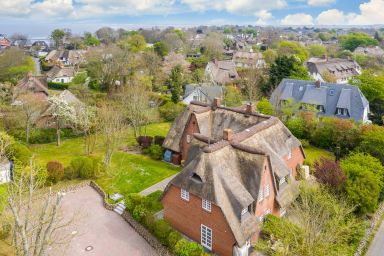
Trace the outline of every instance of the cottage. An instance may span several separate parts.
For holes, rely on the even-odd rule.
[[[211,104],[213,102],[214,98],[220,98],[220,100],[223,96],[223,88],[224,87],[215,85],[207,84],[190,84],[185,86],[185,90],[183,99],[183,103],[187,104],[187,105],[191,103],[193,101],[199,101],[199,102]]]
[[[363,47],[359,46],[361,47],[357,47],[354,52],[355,54],[359,54],[366,55],[372,57],[378,57],[376,58],[384,57],[384,50],[378,46],[372,47]]]
[[[242,51],[235,52],[233,56],[233,60],[237,67],[242,68],[253,68],[253,69],[257,68],[261,68],[265,67],[266,64],[263,58],[263,55],[259,52],[255,52],[254,53],[252,49],[248,52]]]
[[[358,87],[346,84],[336,84],[308,81],[289,79],[284,79],[274,91],[271,96],[270,101],[273,106],[277,109],[280,109],[284,101],[291,99],[297,102],[311,105],[317,108],[319,116],[332,116],[345,119],[350,118],[360,122],[369,122],[368,118],[369,108],[369,103]],[[302,107],[305,111],[305,106]]]
[[[358,63],[353,60],[349,59],[345,59],[331,58],[324,57],[322,58],[310,58],[306,63],[308,70],[310,74],[315,80],[319,80],[324,82],[323,75],[328,72],[336,77],[338,84],[343,84],[348,83],[349,79],[361,74],[361,69]]]
[[[31,74],[27,74],[23,79],[18,82],[14,89],[14,100],[13,98],[14,103],[18,100],[18,96],[22,94],[29,93],[34,93],[32,94],[36,99],[37,100],[43,102],[47,102],[49,91],[48,93],[47,77],[45,76],[35,76]]]
[[[4,49],[11,46],[11,41],[5,36],[7,35],[1,34],[0,35],[0,49]]]
[[[235,64],[232,60],[226,61],[219,61],[216,60],[212,61],[207,64],[205,72],[209,78],[210,78],[212,83],[220,85],[223,85],[235,82],[239,77],[239,76],[236,70],[236,66]]]
[[[85,62],[85,51],[83,50],[53,50],[45,57],[45,61],[52,64],[69,65],[73,66],[78,65]]]
[[[260,231],[260,225],[267,214],[282,216],[286,213],[286,208],[296,197],[298,193],[298,187],[295,178],[297,170],[302,164],[305,157],[301,144],[277,118],[258,114],[252,111],[252,106],[248,104],[245,110],[226,108],[221,106],[217,98],[212,105],[193,102],[186,109],[174,122],[164,142],[164,147],[185,159],[184,169],[167,185],[161,199],[164,206],[164,218],[170,222],[173,227],[188,237],[200,243],[208,250],[219,255],[229,256],[236,255],[245,256],[249,254],[249,247],[257,241]]]
[[[50,81],[60,83],[70,83],[74,77],[75,75],[75,71],[74,67],[67,67],[53,66],[47,73],[48,81]]]

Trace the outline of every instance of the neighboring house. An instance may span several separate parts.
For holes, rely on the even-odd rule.
[[[273,92],[270,99],[271,104],[277,109],[281,108],[283,102],[292,99],[297,102],[312,105],[318,109],[318,116],[332,116],[345,119],[349,118],[359,122],[369,122],[368,118],[369,110],[369,103],[358,87],[346,84],[335,84],[310,81],[287,79],[283,79],[277,88]]]
[[[11,41],[5,36],[7,35],[1,34],[0,35],[0,49],[4,49],[11,46]]]
[[[262,53],[258,52],[253,52],[252,48],[249,52],[241,51],[235,52],[233,56],[233,60],[237,67],[244,68],[261,68],[265,67],[266,64],[263,58],[263,57]]]
[[[232,60],[226,61],[221,61],[213,60],[215,61],[210,61],[207,65],[205,71],[209,78],[211,79],[212,83],[223,85],[235,82],[235,80],[239,78],[238,74],[236,70],[236,66],[234,62]]]
[[[40,49],[40,50],[44,49],[48,49],[49,48],[48,44],[44,41],[42,40],[38,40],[40,41],[36,41],[32,43],[32,47],[35,47]]]
[[[53,51],[49,52],[45,59],[48,63],[54,64],[69,65],[78,65],[85,62],[85,51],[83,50],[51,50]]]
[[[12,162],[7,160],[8,159],[0,159],[0,184],[7,183],[11,181],[12,174],[13,168],[13,164]]]
[[[353,60],[348,59],[330,58],[325,57],[321,58],[310,58],[306,63],[309,72],[312,77],[316,80],[324,81],[323,77],[324,73],[328,72],[336,77],[338,84],[348,83],[349,79],[361,74],[361,68],[358,63]]]
[[[164,217],[176,229],[189,238],[201,243],[206,249],[218,255],[229,256],[235,255],[244,256],[249,255],[249,249],[258,239],[262,222],[267,214],[273,214],[277,216],[283,216],[287,208],[299,193],[295,177],[305,158],[304,152],[299,140],[295,138],[278,118],[259,114],[252,111],[252,106],[248,104],[245,110],[233,109],[220,106],[219,100],[215,99],[212,105],[192,102],[187,108],[174,122],[164,142],[163,146],[168,149],[165,155],[172,151],[174,160],[180,156],[185,161],[183,170],[169,182],[161,198],[164,208]]]
[[[188,62],[183,54],[171,52],[166,56],[164,58],[162,65],[162,69],[164,73],[168,75],[170,74],[172,69],[177,66],[180,65],[183,71],[188,71],[190,66],[190,63]]]
[[[184,93],[183,102],[184,103],[188,105],[189,104],[193,101],[198,101],[203,103],[207,103],[211,104],[213,102],[214,98],[220,98],[220,100],[223,96],[223,88],[224,87],[215,85],[207,84],[188,84],[190,85],[186,85]]]
[[[47,73],[48,81],[50,81],[60,83],[67,83],[71,82],[75,75],[75,71],[74,67],[65,67],[53,66]]]
[[[51,105],[48,105],[46,109],[42,113],[36,124],[37,128],[56,128],[56,121],[52,114],[53,114],[53,110]],[[73,106],[79,105],[83,103],[74,95],[68,90],[64,90],[57,96],[63,99],[68,105]],[[72,124],[61,124],[61,128],[70,128]]]
[[[359,47],[355,49],[354,53],[357,54],[361,54],[373,57],[384,57],[384,50],[378,46],[374,46],[376,47]]]
[[[17,104],[17,100],[18,95],[26,93],[33,93],[33,97],[34,97],[39,101],[46,102],[48,98],[49,92],[48,93],[47,77],[45,76],[34,76],[30,74],[27,74],[23,79],[18,82],[14,89],[14,97],[13,102]]]

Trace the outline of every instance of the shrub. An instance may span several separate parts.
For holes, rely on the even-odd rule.
[[[64,172],[64,177],[69,180],[75,179],[79,177],[79,173],[77,172],[78,170],[73,168],[72,166],[67,166],[69,167],[65,167]]]
[[[75,84],[84,84],[88,76],[87,77],[87,72],[79,72],[79,74],[78,72],[74,78],[73,77],[72,83]]]
[[[11,228],[12,228],[10,223],[3,223],[0,231],[0,240],[4,240],[8,238],[11,232]]]
[[[48,84],[48,88],[50,89],[59,90],[63,90],[68,89],[68,84],[62,83],[58,83],[49,81]]]
[[[169,235],[172,231],[172,229],[170,225],[167,221],[163,220],[158,220],[155,222],[154,229],[154,234],[160,242],[164,245],[168,245],[168,237]]]
[[[332,160],[326,159],[328,158],[321,157],[320,160],[314,162],[314,174],[317,179],[321,183],[328,185],[332,188],[337,189],[335,190],[340,190],[341,188],[344,184],[346,180],[346,177],[340,167],[338,163]]]
[[[13,143],[15,144],[11,144],[7,149],[7,157],[12,160],[14,161],[17,160],[21,162],[23,164],[28,164],[29,161],[32,155],[32,153],[27,146],[24,145],[19,143]]]
[[[161,145],[153,144],[151,146],[144,150],[144,153],[149,155],[152,159],[159,160],[161,160],[163,158],[164,150]]]
[[[31,131],[29,141],[30,144],[44,144],[54,142],[56,141],[56,129],[48,128],[46,129],[35,129]],[[17,139],[22,141],[26,141],[26,135],[24,129],[14,129],[9,133]],[[75,135],[72,129],[67,128],[63,128],[60,132],[61,132],[61,138],[70,138],[75,136]]]
[[[300,117],[298,118],[293,118],[288,120],[286,126],[287,124],[287,127],[292,133],[295,137],[300,138],[306,138],[307,132],[306,124],[304,119]]]
[[[139,205],[143,204],[144,200],[144,196],[141,195],[136,193],[130,193],[132,194],[128,194],[125,198],[125,200],[126,206],[128,211],[132,213],[134,209],[137,205]]]
[[[136,205],[134,208],[133,212],[132,213],[132,217],[139,222],[142,222],[143,218],[146,216],[147,212],[146,208],[143,205],[139,204],[141,205]]]
[[[204,250],[202,246],[194,242],[188,242],[184,239],[182,239],[178,241],[175,247],[175,254],[178,256],[199,256],[204,255]]]
[[[262,100],[258,102],[256,108],[257,106],[257,111],[263,114],[268,115],[273,115],[274,111],[272,104],[269,102],[267,98],[263,98]]]
[[[62,163],[58,161],[49,161],[46,167],[48,172],[49,178],[50,178],[52,182],[57,183],[57,182],[62,180],[64,176],[64,167]]]
[[[97,177],[99,173],[103,169],[103,165],[99,159],[85,156],[81,156],[73,158],[71,162],[69,167],[67,168],[66,169],[66,177],[70,179],[79,177],[84,179],[88,179]]]
[[[183,238],[182,237],[179,232],[175,231],[171,231],[168,236],[168,246],[172,249],[170,250],[174,251],[175,247],[178,242],[179,241]]]
[[[101,91],[102,89],[99,82],[96,80],[91,80],[88,85],[89,88],[94,90]]]
[[[185,108],[185,104],[181,103],[180,102],[176,104],[172,102],[168,102],[163,105],[164,106],[159,107],[160,116],[166,121],[172,121],[176,119]]]

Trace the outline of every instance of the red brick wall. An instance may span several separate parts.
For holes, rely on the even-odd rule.
[[[297,175],[296,169],[297,165],[302,165],[305,159],[300,147],[298,147],[293,150],[292,149],[292,154],[290,159],[288,159],[288,156],[284,156],[284,159],[288,167],[292,172],[293,177],[296,177],[296,173]]]
[[[164,196],[162,200],[164,207],[164,217],[171,223],[173,227],[199,243],[201,238],[201,223],[212,229],[212,248],[215,253],[225,256],[232,256],[233,252],[233,247],[235,243],[235,239],[225,218],[220,208],[212,203],[211,212],[208,212],[202,208],[202,199],[190,193],[188,202],[180,198],[180,188],[172,185]]]
[[[182,144],[181,159],[184,160],[186,159],[187,155],[190,145],[187,140],[187,136],[190,136],[191,140],[192,138],[193,133],[200,133],[198,125],[197,120],[194,114],[192,114],[186,129],[185,128],[184,133],[182,139]]]

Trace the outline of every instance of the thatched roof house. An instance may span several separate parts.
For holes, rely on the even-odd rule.
[[[25,77],[18,82],[14,89],[14,97],[13,101],[17,101],[18,96],[22,94],[28,93],[32,93],[33,97],[37,100],[39,101],[46,102],[49,94],[47,82],[47,77],[45,76],[35,76],[31,74],[27,74]]]
[[[228,232],[216,226],[221,226],[217,222],[209,223],[209,216],[204,217],[204,211],[198,218],[190,220],[186,225],[177,221],[184,216],[184,211],[196,212],[200,209],[192,209],[196,205],[194,201],[202,200],[204,206],[209,201],[210,208],[222,212],[223,220],[232,235],[223,245],[216,244],[213,239],[213,247],[203,243],[206,248],[222,255],[232,255],[233,250],[243,250],[250,240],[254,239],[259,231],[258,226],[266,214],[272,213],[277,215],[284,214],[286,207],[296,198],[298,191],[295,180],[296,170],[303,162],[305,156],[301,144],[284,125],[278,118],[255,113],[249,104],[245,110],[221,107],[216,99],[212,106],[196,102],[192,102],[187,108],[174,122],[164,142],[163,146],[185,160],[184,169],[168,185],[163,194],[163,201],[165,212],[165,217],[179,230],[195,240],[200,240],[189,227],[203,225],[210,226],[211,233]],[[175,200],[174,195],[177,189],[192,195],[190,201],[181,207]]]

